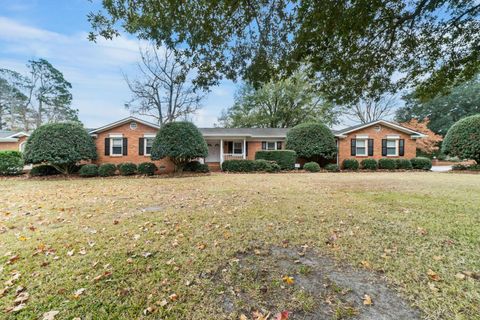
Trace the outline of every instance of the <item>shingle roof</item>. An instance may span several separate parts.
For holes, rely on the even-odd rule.
[[[287,132],[290,128],[199,128],[200,132],[205,136],[235,136],[258,137],[266,137],[264,138],[273,137],[277,138],[280,137],[285,137]]]
[[[0,130],[0,138],[5,138],[10,136],[14,134],[15,132],[3,130]]]
[[[351,126],[340,130],[332,131],[335,135],[341,135],[345,133],[351,132],[361,128],[368,127],[377,124],[382,124],[390,127],[395,128],[398,130],[406,132],[420,136],[425,136],[421,133],[413,130],[409,128],[405,127],[398,123],[392,121],[380,120],[376,120],[367,123]]]

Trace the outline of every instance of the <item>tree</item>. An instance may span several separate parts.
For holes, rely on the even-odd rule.
[[[364,124],[378,120],[383,119],[391,115],[395,107],[395,96],[384,96],[377,98],[363,99],[355,103],[347,105],[342,108],[343,114],[348,118],[354,121]]]
[[[92,138],[82,126],[77,123],[55,123],[42,125],[33,132],[27,141],[24,154],[24,159],[26,164],[49,164],[62,173],[67,174],[71,173],[74,165],[81,161],[93,160],[97,157],[95,144]]]
[[[400,124],[415,131],[422,133],[426,135],[426,137],[421,139],[416,139],[416,144],[417,150],[427,154],[432,154],[439,150],[439,143],[443,140],[442,136],[436,134],[431,130],[427,127],[430,121],[427,117],[422,122],[417,119],[411,119],[410,121]]]
[[[454,156],[464,159],[472,159],[479,163],[480,163],[480,115],[474,115],[462,119],[455,123],[448,131],[444,139],[442,146],[442,152],[447,155]]]
[[[367,97],[378,97],[387,92],[393,92],[408,85],[421,84],[419,92],[426,96],[445,91],[459,83],[472,78],[480,68],[480,52],[478,48],[480,40],[480,4],[475,0],[456,1],[420,0],[405,1],[397,0],[369,2],[359,1],[277,0],[246,1],[208,0],[188,0],[180,2],[167,0],[140,0],[134,1],[112,0],[103,2],[103,11],[89,13],[89,18],[92,28],[89,38],[94,41],[98,36],[110,39],[120,34],[119,28],[127,32],[152,41],[158,46],[165,45],[171,49],[179,48],[192,58],[194,65],[198,70],[197,84],[207,86],[215,84],[224,76],[230,79],[241,77],[251,83],[256,88],[272,79],[277,79],[297,69],[307,60],[312,63],[312,74],[318,78],[321,91],[340,104]]]
[[[326,162],[324,161],[335,157],[337,149],[334,135],[328,127],[320,123],[305,123],[296,126],[287,132],[286,141],[286,148],[295,151],[299,157],[303,158],[309,161],[315,161],[321,163]]]
[[[180,118],[184,119],[197,111],[200,107],[200,102],[204,96],[198,93],[193,85],[189,85],[188,77],[190,69],[186,63],[181,57],[176,56],[174,51],[167,49],[160,52],[153,45],[150,48],[140,49],[141,55],[141,61],[138,65],[138,69],[140,73],[140,77],[134,80],[130,80],[125,74],[125,79],[132,93],[132,99],[125,106],[132,114],[153,117],[159,125],[174,121]]]
[[[413,118],[422,119],[428,117],[430,121],[427,127],[439,135],[445,135],[450,127],[456,122],[462,118],[480,113],[480,77],[477,78],[456,87],[447,95],[439,95],[433,99],[426,101],[422,99],[414,92],[404,97],[406,102],[404,107],[397,110],[396,117],[397,121],[402,122],[406,122]]]
[[[22,113],[22,109],[26,108],[27,97],[23,92],[25,88],[24,86],[27,80],[17,72],[6,69],[0,69],[0,130],[7,129],[15,129],[18,121]]]
[[[187,122],[170,122],[161,127],[156,136],[153,143],[151,156],[152,160],[159,160],[164,158],[168,158],[175,164],[175,171],[182,171],[184,165],[194,159],[206,157],[208,153],[207,145],[201,133],[193,123]]]
[[[240,90],[235,99],[235,104],[224,113],[219,120],[222,125],[226,127],[261,127],[282,128],[293,127],[301,123],[309,121],[320,121],[329,125],[338,123],[339,112],[333,104],[325,100],[308,79],[304,72],[297,72],[291,77],[282,80],[269,82],[257,89],[250,85],[246,84]]]

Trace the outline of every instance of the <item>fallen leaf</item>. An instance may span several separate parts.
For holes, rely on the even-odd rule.
[[[58,312],[60,311],[50,311],[45,313],[44,312],[42,320],[54,320],[55,316],[60,313]]]
[[[373,303],[372,298],[367,294],[365,294],[363,298],[363,304],[366,305],[372,305]]]
[[[74,294],[74,298],[78,299],[80,296],[81,295],[85,292],[86,289],[85,288],[81,288],[77,290],[76,290]]]
[[[427,272],[427,274],[430,280],[435,281],[440,281],[440,279],[439,275],[435,272],[433,270],[429,269]]]
[[[17,312],[25,308],[27,306],[24,304],[20,304],[16,306],[12,308],[12,307],[6,309],[6,312]]]
[[[239,318],[239,320],[248,320],[247,316],[243,314],[241,314]]]
[[[67,254],[69,256],[73,256],[75,251],[76,250],[70,250],[72,251],[68,251]]]
[[[155,302],[157,303],[156,304],[162,307],[167,305],[168,303],[169,302],[165,299],[164,299],[160,301]]]
[[[24,241],[28,240],[28,238],[22,235],[23,236],[19,236],[18,239],[20,241]]]
[[[111,276],[112,272],[108,271],[105,271],[104,273],[97,276],[92,280],[95,282],[97,282],[103,279]]]
[[[371,264],[366,260],[362,260],[360,264],[365,268],[367,269],[371,269]]]
[[[28,292],[20,292],[17,296],[15,300],[14,299],[14,304],[16,305],[25,303],[29,298],[29,296]]]
[[[275,316],[275,320],[287,320],[289,316],[289,311],[285,311],[287,310],[283,311],[279,313]]]
[[[289,285],[293,285],[295,281],[294,278],[287,275],[285,275],[282,279],[285,283]]]
[[[169,297],[170,300],[173,301],[177,301],[178,299],[178,295],[174,293],[175,294],[171,294]]]
[[[157,309],[153,306],[151,306],[143,310],[143,314],[146,315],[148,315],[154,312]]]
[[[459,280],[464,280],[466,277],[466,275],[462,273],[458,273],[454,276]]]

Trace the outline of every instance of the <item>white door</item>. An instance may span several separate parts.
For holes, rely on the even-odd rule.
[[[218,142],[207,142],[208,148],[208,155],[206,158],[206,162],[220,162],[220,143]]]

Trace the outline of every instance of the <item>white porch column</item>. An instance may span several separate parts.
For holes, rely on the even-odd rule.
[[[246,140],[244,137],[243,142],[243,159],[246,159]]]
[[[224,157],[223,144],[223,139],[220,139],[220,163],[221,165],[224,161]]]

